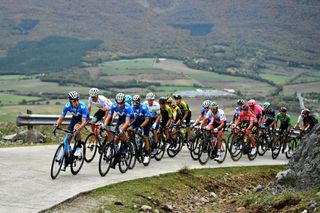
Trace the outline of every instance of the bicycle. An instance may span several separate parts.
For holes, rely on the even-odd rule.
[[[286,143],[287,137],[289,137],[289,135],[287,136],[287,131],[281,131],[278,129],[274,131],[274,136],[272,146],[271,148],[272,152],[272,158],[275,159],[277,158],[280,153],[282,147],[282,151],[283,153],[286,145]],[[289,138],[288,139],[289,141]]]
[[[297,150],[300,145],[303,134],[303,132],[292,130],[291,129],[289,136],[289,144],[288,142],[289,149],[287,153],[286,151],[286,158],[289,159],[292,157],[293,153]]]
[[[244,130],[243,130],[238,127],[236,127],[231,130],[231,135],[229,138],[230,141],[228,142],[230,145],[230,155],[233,161],[237,161],[241,158],[243,154],[247,156],[249,160],[253,160],[256,158],[257,154],[257,152],[253,155],[250,154],[252,150],[252,148],[251,143],[247,140],[249,140],[248,136],[246,136]],[[254,136],[253,136],[255,141],[257,142],[259,140]]]
[[[94,159],[98,148],[100,155],[103,148],[103,146],[105,143],[106,139],[101,142],[103,137],[101,134],[103,132],[99,130],[101,129],[102,123],[95,123],[95,127],[93,132],[88,135],[85,140],[86,150],[85,160],[88,164],[89,163]]]
[[[271,129],[269,127],[265,127],[263,124],[261,127],[259,127],[256,133],[256,137],[260,138],[259,139],[259,144],[257,146],[257,151],[260,156],[263,156],[266,152],[266,151],[272,147],[272,139],[273,137]]]
[[[69,163],[70,164],[71,172],[74,175],[78,174],[82,167],[84,161],[85,151],[85,146],[83,142],[82,141],[79,145],[75,137],[73,137],[73,132],[69,130],[60,128],[58,126],[53,132],[54,136],[56,136],[56,130],[60,130],[67,133],[64,137],[63,141],[61,142],[56,151],[53,158],[51,166],[51,178],[54,179],[58,176],[62,168],[63,165],[65,170]],[[74,138],[74,143],[73,147],[71,147],[68,141],[69,136]],[[74,156],[74,154],[77,148],[80,148],[81,145],[81,147],[80,156]]]
[[[182,127],[178,125],[179,126],[172,125],[169,129],[170,138],[171,138],[170,142],[168,143],[167,152],[168,156],[172,158],[176,156],[181,150],[183,145],[183,135],[180,129]],[[172,136],[175,135],[176,135],[176,137],[175,141],[172,140]],[[176,132],[174,133],[172,132],[174,127],[176,127]]]
[[[119,133],[114,132],[116,131],[108,130],[109,131],[110,131],[112,137],[110,141],[105,143],[105,144],[102,149],[99,160],[99,172],[101,176],[105,176],[109,171],[111,167],[112,164],[118,164],[119,170],[121,173],[125,173],[130,168],[130,164],[134,161],[134,165],[135,163],[135,153],[132,146],[128,142],[124,142],[120,141],[116,146],[114,142],[114,136]]]
[[[203,134],[202,139],[199,146],[199,160],[200,164],[204,165],[208,162],[209,158],[212,159],[214,159],[217,155],[218,149],[217,145],[218,139],[217,140],[218,132],[213,132],[213,140],[211,140],[211,131],[213,130],[206,130],[206,129],[202,132]],[[223,163],[226,157],[227,153],[227,147],[225,139],[221,138],[221,146],[220,153],[222,156],[221,160],[217,161],[219,163]]]

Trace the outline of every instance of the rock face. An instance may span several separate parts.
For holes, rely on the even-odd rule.
[[[295,185],[298,190],[314,188],[314,187],[319,188],[320,186],[320,128],[319,124],[314,127],[312,131],[302,139],[301,144],[298,150],[294,153],[293,157],[289,160],[289,169],[286,174],[282,174],[282,178],[290,180],[295,179]]]

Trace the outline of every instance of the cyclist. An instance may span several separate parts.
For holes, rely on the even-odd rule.
[[[306,133],[312,130],[312,129],[318,122],[318,121],[314,116],[310,115],[310,110],[308,109],[304,109],[303,112],[303,117],[302,115],[303,122],[303,126],[300,128],[302,132],[303,131],[306,132]]]
[[[183,123],[183,121],[186,121],[186,131],[188,135],[188,138],[191,139],[192,137],[190,129],[190,125],[191,115],[192,114],[190,109],[187,103],[181,100],[182,99],[181,95],[175,95],[172,97],[176,100],[176,104],[180,109],[182,113],[182,116],[181,123]]]
[[[115,102],[111,105],[109,112],[106,119],[105,120],[104,124],[106,127],[106,129],[109,136],[111,134],[109,133],[111,120],[115,112],[116,114],[117,112],[118,118],[117,123],[115,129],[116,135],[115,133],[114,141],[115,145],[118,149],[119,140],[126,145],[126,131],[129,124],[130,123],[131,107],[129,104],[125,103],[125,95],[122,93],[118,93],[115,98]],[[110,167],[115,168],[116,163],[118,163],[120,156],[121,153],[116,150],[117,151],[115,159]],[[111,139],[110,137],[109,140]]]
[[[99,94],[99,89],[97,88],[92,88],[89,90],[88,109],[88,114],[90,114],[92,106],[93,105],[97,106],[98,110],[93,116],[92,120],[90,122],[91,127],[92,131],[93,132],[95,128],[95,124],[96,122],[101,120],[101,119],[105,120],[105,119],[108,114],[110,108],[112,104],[112,102],[104,96]]]
[[[171,108],[166,104],[166,97],[161,97],[159,100],[160,110],[161,116],[161,120],[160,125],[164,131],[166,138],[166,143],[169,143],[170,139],[169,128],[172,122],[173,117]]]
[[[280,121],[280,125],[279,129],[280,131],[280,135],[281,135],[285,132],[286,132],[285,139],[285,148],[283,152],[285,152],[285,153],[289,151],[288,140],[289,139],[288,136],[290,132],[291,126],[291,118],[289,114],[287,114],[287,108],[285,107],[281,107],[279,111],[280,111],[276,116],[276,118],[272,125],[274,126],[274,130],[275,128],[276,130],[278,121]]]
[[[250,110],[256,117],[258,121],[258,123],[259,125],[261,121],[260,120],[260,119],[262,115],[262,107],[259,105],[255,103],[257,102],[253,99],[252,99],[248,101],[248,105]]]
[[[158,102],[154,101],[155,99],[155,95],[151,92],[146,95],[146,101],[143,103],[148,107],[150,115],[149,120],[149,126],[151,126],[151,130],[153,135],[153,139],[154,143],[152,145],[153,150],[156,151],[157,144],[158,142],[158,138],[157,131],[159,127],[160,123],[161,114],[160,113],[160,107]]]
[[[77,141],[80,142],[81,140],[81,135],[80,131],[86,126],[88,118],[88,111],[87,107],[85,103],[79,101],[80,97],[77,91],[72,91],[68,93],[68,96],[69,102],[65,104],[64,108],[54,126],[55,129],[59,127],[63,121],[68,111],[72,113],[72,117],[69,125],[68,128],[69,131],[73,131],[73,135],[75,136]],[[78,147],[76,147],[76,152],[75,150],[74,156],[80,156],[81,154],[81,143],[78,143]],[[72,137],[70,136],[68,139],[69,144],[70,142]],[[67,164],[67,162],[64,166],[64,171]]]
[[[141,99],[139,95],[134,95],[133,98],[133,106],[132,110],[133,116],[133,120],[130,121],[129,128],[135,128],[140,127],[143,131],[143,138],[145,143],[145,147],[144,148],[146,153],[148,153],[144,157],[143,163],[148,163],[149,161],[149,130],[150,132],[149,119],[150,115],[148,107],[145,104],[141,103]]]
[[[221,147],[222,143],[221,142],[223,133],[223,129],[226,125],[226,120],[227,120],[224,112],[222,109],[218,109],[218,106],[216,102],[212,102],[210,105],[210,109],[205,116],[207,121],[209,118],[209,121],[206,127],[207,130],[213,130],[213,132],[217,134],[217,149],[218,149],[216,157],[213,159],[219,161],[221,160]],[[214,143],[213,139],[213,135],[211,133],[212,142]],[[202,128],[204,125],[204,121],[201,125]]]
[[[298,126],[301,131],[300,127],[300,124],[304,125],[303,124],[303,118],[304,114],[303,116],[304,109],[302,110],[301,111],[301,112],[296,123],[293,128],[296,129],[297,129]]]
[[[234,123],[237,119],[241,111],[242,107],[245,103],[245,100],[241,99],[238,99],[237,102],[237,106],[234,111],[233,119],[232,123]]]
[[[268,127],[272,126],[271,125],[275,119],[275,112],[271,107],[271,106],[270,102],[266,102],[263,104],[263,108],[262,115],[261,119],[264,120],[264,126],[268,128]]]
[[[202,104],[202,106],[199,117],[195,120],[195,121],[191,126],[190,128],[193,129],[194,127],[195,126],[202,121],[204,121],[205,115],[209,110],[209,109],[211,102],[210,100],[205,100]]]
[[[176,142],[177,134],[176,135],[177,130],[176,126],[181,126],[182,122],[181,121],[182,117],[182,113],[179,107],[172,103],[173,101],[172,97],[168,97],[167,100],[167,105],[171,108],[173,117],[172,124],[172,132],[171,136],[174,142]],[[172,143],[170,148],[173,148],[175,144],[176,143]]]
[[[257,150],[255,142],[251,132],[253,127],[256,126],[258,122],[256,117],[253,113],[249,111],[249,107],[246,104],[242,106],[242,109],[237,119],[235,124],[233,125],[233,129],[241,123],[241,127],[245,127],[245,136],[249,137],[249,141],[250,139],[252,149],[250,155],[255,155]]]

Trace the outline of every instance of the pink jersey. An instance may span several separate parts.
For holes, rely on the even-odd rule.
[[[261,106],[259,105],[255,105],[254,108],[248,107],[250,108],[250,112],[251,112],[258,118],[260,118],[262,114],[262,110],[263,110]]]
[[[257,121],[256,116],[252,113],[251,112],[247,112],[246,115],[242,110],[239,115],[237,120],[239,121],[237,122],[243,122],[247,123],[245,122],[256,123]]]

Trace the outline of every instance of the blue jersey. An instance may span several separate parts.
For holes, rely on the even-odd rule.
[[[110,111],[109,109],[109,114],[112,116],[114,112],[118,112],[117,113],[119,117],[119,119],[123,119],[127,117],[130,117],[131,111],[132,110],[130,105],[128,103],[124,103],[124,105],[122,109],[121,109],[118,107],[116,102],[114,102],[111,106]]]
[[[200,115],[204,116],[206,113],[206,111],[204,107],[202,107],[201,110]]]
[[[139,118],[140,119],[145,119],[146,117],[150,117],[150,113],[148,108],[145,104],[141,103],[140,104],[140,105],[138,109],[137,109],[134,107],[132,107],[132,112],[134,120],[135,119]]]
[[[64,107],[62,112],[61,113],[62,116],[64,116],[68,113],[66,112],[71,112],[73,116],[81,116],[83,118],[87,118],[88,114],[88,112],[86,104],[83,102],[79,102],[77,109],[76,107],[75,109],[69,101]]]
[[[238,117],[241,111],[240,107],[236,107],[234,111],[234,116],[233,121],[235,121]]]

